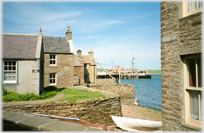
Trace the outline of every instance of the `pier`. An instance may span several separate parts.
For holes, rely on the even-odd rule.
[[[136,73],[122,73],[121,75],[120,73],[120,78],[123,79],[138,79],[138,74]],[[100,79],[110,79],[111,78],[108,74],[104,73],[97,73],[97,77],[95,78]],[[111,76],[117,79],[119,79],[119,73],[111,73],[113,74],[110,73]]]

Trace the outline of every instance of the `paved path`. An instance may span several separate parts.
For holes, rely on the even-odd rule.
[[[52,119],[38,116],[35,116],[30,114],[15,112],[8,112],[4,111],[2,112],[3,122],[4,122],[3,125],[4,125],[3,129],[4,131],[6,127],[5,127],[7,124],[7,130],[8,130],[8,123],[15,125],[19,125],[28,129],[31,129],[35,131],[97,131],[101,132],[106,130],[104,130],[90,127],[74,123],[62,121],[56,119]],[[15,129],[10,129],[12,132],[12,130],[15,131]],[[10,128],[12,128],[12,126],[9,127]]]

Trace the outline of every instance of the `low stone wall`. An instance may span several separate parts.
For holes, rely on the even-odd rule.
[[[59,116],[66,117],[77,118],[87,122],[94,123],[98,123],[102,124],[113,123],[111,116],[112,115],[118,116],[122,116],[120,99],[119,95],[114,94],[106,93],[106,98],[101,98],[90,100],[80,100],[73,102],[55,102],[35,104],[30,103],[28,104],[23,104],[25,103],[14,105],[10,104],[3,104],[3,109],[9,111],[21,112],[30,113],[35,113],[42,114]]]
[[[96,83],[99,84],[114,84],[114,79],[96,79]]]
[[[121,99],[134,99],[134,85],[124,84],[90,84],[89,87],[93,89],[107,92],[114,93],[120,95]]]

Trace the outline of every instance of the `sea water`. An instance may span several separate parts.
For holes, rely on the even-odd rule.
[[[152,109],[160,110],[160,112],[162,108],[161,105],[161,75],[152,75],[151,79],[121,79],[121,83],[124,84],[130,84],[134,85],[134,97],[138,99],[139,105],[142,106],[149,108],[154,108]]]

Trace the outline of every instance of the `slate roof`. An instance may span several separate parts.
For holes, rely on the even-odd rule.
[[[87,64],[90,63],[92,65],[96,65],[94,58],[89,56],[90,55],[82,55],[82,59],[83,63]]]
[[[82,59],[77,55],[79,54],[74,54],[74,66],[83,66]]]
[[[3,52],[2,56],[3,58],[16,59],[28,59],[35,58],[35,56],[37,45],[38,35],[19,34],[18,34],[2,34],[3,41],[2,52]]]
[[[69,44],[66,39],[65,37],[53,37],[43,36],[43,42],[44,48],[44,52],[55,53],[70,53],[70,48]]]

